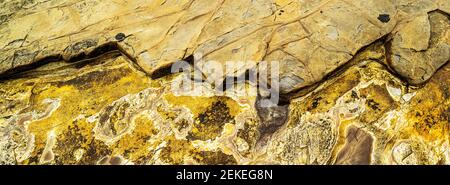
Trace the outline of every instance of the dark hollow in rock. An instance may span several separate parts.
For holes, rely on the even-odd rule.
[[[381,14],[378,16],[378,20],[379,20],[384,23],[386,23],[390,21],[390,15],[388,14]]]
[[[157,79],[162,78],[171,74],[172,74],[172,65],[174,64],[169,64],[164,66],[163,66],[155,70],[150,76],[153,79]],[[192,55],[190,55],[181,60],[182,61],[189,63],[191,65],[193,65],[194,61],[194,56]]]
[[[115,37],[116,40],[120,42],[121,41],[123,41],[126,37],[124,33],[118,33]]]
[[[260,146],[264,146],[268,140],[280,127],[284,125],[287,120],[288,114],[289,108],[288,110],[289,104],[275,106],[273,107],[262,107],[261,104],[261,98],[262,97],[258,96],[255,106],[260,122],[258,129],[260,136],[258,140],[258,145]]]

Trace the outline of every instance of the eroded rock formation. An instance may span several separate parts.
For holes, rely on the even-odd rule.
[[[13,0],[0,2],[0,163],[5,164],[449,164],[450,74],[450,2],[446,0],[227,0],[220,1],[198,0],[129,0],[111,1],[85,0]],[[268,109],[260,106],[261,93],[243,93],[257,91],[254,82],[233,83],[235,87],[218,93],[211,82],[245,74],[248,69],[260,65],[261,61],[280,61],[280,92],[284,103]],[[196,54],[204,56],[197,64],[207,67],[200,71],[205,79],[193,79],[184,73],[170,74],[167,70],[174,62],[192,57]],[[217,75],[208,61],[216,61],[223,66],[228,61],[241,62],[238,70]],[[192,81],[202,92],[201,97],[172,85],[182,81]]]

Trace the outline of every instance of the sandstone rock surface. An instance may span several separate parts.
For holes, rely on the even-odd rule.
[[[193,0],[174,1],[170,0],[109,1],[103,2],[93,0],[33,1],[14,0],[3,3],[0,31],[0,73],[7,73],[12,70],[38,63],[58,59],[69,61],[95,55],[102,49],[114,48],[121,51],[135,62],[148,74],[158,78],[161,69],[194,53],[201,53],[206,61],[213,60],[223,63],[227,61],[246,61],[250,67],[263,60],[281,60],[281,70],[282,92],[289,92],[315,83],[323,79],[329,73],[350,60],[362,48],[390,33],[394,33],[393,44],[392,68],[415,84],[425,82],[444,63],[449,60],[448,21],[445,15],[435,11],[448,11],[448,2],[444,0],[437,1],[425,0],[367,0],[363,1],[341,0],[325,0],[303,1],[297,0],[251,1],[225,0],[221,1]],[[206,68],[203,72],[207,77],[211,75]],[[214,76],[213,78],[224,78],[225,76]],[[407,65],[415,65],[414,69]]]
[[[0,2],[0,164],[450,164],[450,75],[450,4],[448,0],[223,0],[216,1],[202,0],[11,0]],[[231,84],[235,87],[219,93],[212,83],[230,77],[244,75],[249,68],[262,65],[262,61],[280,61],[280,90],[283,101],[277,107],[260,107],[261,93],[252,81]],[[182,59],[193,60],[205,68],[200,71],[205,79],[194,79],[187,73],[170,74],[166,71],[173,63]],[[238,66],[235,71],[214,72],[214,65],[228,65],[229,60]],[[187,81],[198,87],[195,91],[186,91],[180,84]],[[201,60],[191,58],[200,53]]]

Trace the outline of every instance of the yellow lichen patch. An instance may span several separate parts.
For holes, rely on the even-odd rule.
[[[214,139],[221,134],[224,124],[233,121],[234,117],[239,114],[242,110],[242,108],[237,102],[230,98],[225,96],[202,97],[188,96],[176,96],[172,94],[167,94],[163,97],[173,106],[180,106],[188,108],[193,114],[194,118],[194,122],[193,127],[189,132],[188,139],[196,140],[197,139],[203,140]],[[172,113],[158,110],[163,113],[163,117],[171,119],[172,117],[177,116]]]
[[[55,154],[55,164],[95,164],[102,158],[111,154],[111,151],[106,144],[101,141],[94,138],[94,134],[92,130],[94,126],[93,124],[89,123],[83,120],[73,122],[67,127],[63,130],[60,133],[57,137],[56,145],[53,150]],[[83,155],[78,157],[77,151],[83,151]]]
[[[119,140],[111,146],[112,155],[116,156],[120,155],[136,164],[144,164],[147,160],[151,159],[153,152],[150,151],[151,143],[149,143],[149,139],[155,136],[158,131],[154,128],[151,120],[145,115],[140,114],[134,120],[135,127],[132,132],[124,136]]]
[[[227,136],[229,136],[233,134],[236,128],[234,124],[232,124],[226,123],[223,128],[224,128],[223,131],[222,135]]]
[[[332,108],[336,104],[336,100],[352,89],[357,86],[361,79],[361,75],[357,67],[352,67],[345,72],[341,75],[334,79],[332,79],[323,86],[319,87],[317,91],[311,93],[311,95],[306,98],[302,101],[295,101],[291,103],[291,109],[292,115],[300,115],[308,111],[312,113],[325,112]],[[292,116],[289,125],[299,123],[298,118],[299,120],[300,116]]]
[[[159,156],[161,160],[166,163],[175,164],[184,164],[185,162],[185,158],[186,158],[197,152],[196,150],[189,141],[185,140],[177,140],[172,136],[168,136],[170,137],[166,138],[166,142],[167,142],[165,147],[161,149],[160,156]]]
[[[185,164],[189,161],[194,160],[195,163],[202,164],[236,164],[236,161],[234,157],[226,154],[220,151],[200,151],[194,147],[189,141],[185,140],[176,140],[173,136],[169,136],[166,140],[167,142],[165,147],[161,149],[160,155],[160,159],[162,159],[165,163],[176,164]]]
[[[360,119],[365,123],[371,123],[378,120],[385,113],[389,110],[395,109],[398,105],[395,102],[390,96],[389,92],[387,91],[385,86],[377,85],[373,85],[373,84],[369,86],[360,90],[359,92],[362,98],[366,99],[366,111],[362,114]]]
[[[198,115],[206,110],[213,103],[219,99],[223,99],[225,104],[227,104],[228,107],[230,111],[229,112],[231,116],[236,116],[241,110],[241,108],[238,103],[233,100],[233,99],[226,97],[221,97],[215,96],[211,97],[191,96],[177,96],[169,93],[164,96],[164,97],[168,102],[174,106],[183,106],[187,108],[192,112],[194,116],[198,116]]]
[[[168,102],[174,106],[183,106],[187,108],[192,112],[195,117],[205,110],[215,101],[214,97],[207,97],[187,96],[176,96],[172,94],[168,93],[164,97]]]
[[[425,139],[431,141],[437,141],[448,140],[450,135],[450,97],[449,85],[450,83],[450,75],[448,71],[450,69],[450,65],[448,65],[437,73],[427,85],[420,90],[412,100],[406,117],[409,123],[411,123],[412,129]]]
[[[363,65],[359,69],[363,79],[366,81],[370,81],[373,80],[385,83],[397,88],[404,89],[405,89],[404,82],[401,81],[395,76],[388,71],[386,67],[381,64],[377,62],[367,62],[369,63]]]
[[[29,105],[30,98],[34,84],[34,82],[29,82],[25,79],[16,79],[18,80],[0,82],[0,117],[7,117],[16,114],[21,110],[25,108]]]
[[[142,74],[137,73],[132,69],[124,58],[120,57],[111,59],[102,59],[107,61],[103,64],[98,66],[85,66],[77,70],[73,73],[67,73],[63,75],[54,76],[50,75],[44,75],[40,78],[36,78],[32,80],[35,84],[32,91],[33,95],[30,98],[30,109],[37,111],[46,109],[44,102],[49,99],[60,101],[60,105],[51,115],[44,119],[31,122],[28,126],[28,130],[35,135],[35,150],[34,155],[41,155],[37,152],[44,148],[46,138],[49,130],[55,129],[56,133],[60,133],[68,126],[74,126],[79,118],[88,117],[98,112],[104,107],[114,101],[128,94],[136,93],[148,87],[150,80]],[[65,69],[69,71],[75,69]],[[17,83],[22,83],[18,80]]]
[[[229,110],[229,114],[234,117],[235,116],[239,114],[241,112],[242,108],[237,102],[230,98],[225,98],[225,103],[226,103]]]
[[[228,155],[224,153],[221,151],[202,151],[197,154],[194,159],[196,159],[198,163],[205,165],[207,164],[214,165],[228,165],[237,164],[236,160],[232,155]]]
[[[353,68],[348,71],[341,77],[337,79],[331,84],[312,96],[306,103],[307,111],[317,112],[321,112],[326,111],[333,107],[337,99],[354,87],[360,82],[360,76],[361,78],[359,71],[355,68]]]
[[[192,129],[187,137],[188,139],[193,140],[206,140],[210,139],[213,140],[221,134],[223,129],[223,126],[227,123],[234,121],[234,116],[230,112],[229,104],[227,104],[227,98],[218,98],[216,101],[209,105],[207,109],[198,115],[195,119]]]

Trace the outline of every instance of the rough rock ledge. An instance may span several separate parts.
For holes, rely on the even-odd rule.
[[[450,0],[161,0],[10,0],[0,2],[0,164],[450,164],[450,91]],[[260,61],[280,61],[280,91],[285,102],[276,107],[264,108],[259,106],[260,94],[240,94],[236,89],[252,92],[256,88],[251,82],[234,84],[237,88],[227,90],[219,95],[209,82],[244,74],[249,68],[260,65]],[[221,76],[216,75],[207,68],[200,72],[209,81],[194,81],[203,91],[203,96],[180,96],[181,89],[173,89],[172,83],[191,79],[183,73],[169,74],[164,71],[175,62],[196,54],[201,53],[204,59],[199,64],[206,66],[208,61],[218,61],[222,66],[228,61],[248,61],[240,70]]]

